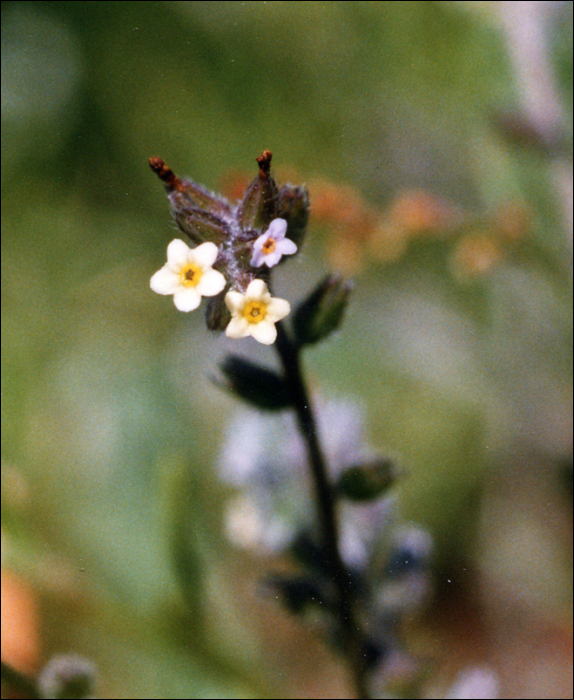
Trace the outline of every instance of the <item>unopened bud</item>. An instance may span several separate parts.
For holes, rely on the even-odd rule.
[[[293,323],[297,340],[300,345],[313,344],[325,338],[338,328],[343,316],[344,311],[347,305],[352,287],[351,283],[336,275],[328,275],[310,295],[300,304],[295,313]]]
[[[222,331],[226,328],[231,319],[231,315],[224,299],[227,292],[226,288],[222,293],[209,299],[206,308],[206,323],[209,330]]]
[[[239,224],[244,231],[253,230],[261,232],[267,228],[273,219],[277,218],[277,204],[278,192],[276,184],[270,173],[270,166],[272,155],[270,150],[266,150],[256,159],[259,165],[259,174],[250,185],[238,209],[237,216]]]
[[[177,177],[171,169],[160,157],[151,157],[149,163],[151,168],[165,184],[169,195],[173,193],[179,193],[181,196],[178,201],[183,205],[184,201],[189,206],[199,209],[202,209],[219,216],[227,216],[231,214],[231,209],[228,202],[223,196],[214,194],[202,186],[197,184],[190,180]],[[171,205],[175,207],[173,200]]]

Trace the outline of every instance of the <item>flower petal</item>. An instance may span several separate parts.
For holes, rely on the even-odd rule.
[[[269,226],[266,232],[276,240],[280,240],[284,239],[287,229],[287,222],[285,219],[277,218],[272,221]]]
[[[255,300],[267,302],[269,300],[265,297],[270,297],[268,289],[266,284],[263,280],[259,279],[254,279],[247,288],[245,295],[245,300]]]
[[[259,246],[260,249],[256,249],[257,241],[255,241],[253,253],[249,264],[253,267],[259,267],[264,264],[265,260],[265,255],[260,248],[263,246]]]
[[[267,307],[267,318],[273,323],[282,319],[290,313],[290,305],[288,301],[278,298],[272,298]]]
[[[174,294],[174,303],[177,309],[183,312],[188,312],[197,308],[201,301],[201,295],[195,287],[180,287]]]
[[[281,255],[289,255],[293,254],[297,252],[297,246],[294,242],[289,239],[284,239],[277,243],[276,250],[280,252]]]
[[[180,279],[179,275],[171,270],[169,264],[167,264],[154,274],[150,280],[150,286],[153,291],[159,294],[166,295],[174,294],[180,286]]]
[[[193,260],[203,268],[210,267],[214,264],[218,254],[218,248],[213,242],[206,242],[192,250]]]
[[[274,324],[266,320],[256,324],[251,324],[250,329],[250,333],[257,341],[267,345],[274,343],[277,336],[277,331]]]
[[[239,292],[235,291],[229,291],[225,296],[225,302],[230,312],[239,312],[244,308],[245,301],[244,295]]]
[[[233,317],[226,328],[225,332],[228,337],[236,339],[244,337],[250,335],[250,325],[247,320],[243,317]]]
[[[253,246],[253,250],[256,251],[262,251],[263,247],[270,237],[269,233],[265,233],[257,238],[254,243]]]
[[[178,239],[174,239],[168,246],[167,251],[167,263],[174,272],[178,272],[180,268],[188,262],[191,249],[182,241]]]
[[[205,296],[214,296],[220,293],[224,288],[226,284],[225,276],[219,272],[210,268],[203,272],[202,276],[196,288],[200,295]]]
[[[266,266],[270,268],[276,265],[281,260],[282,254],[277,248],[274,252],[267,254],[264,258],[264,262]]]

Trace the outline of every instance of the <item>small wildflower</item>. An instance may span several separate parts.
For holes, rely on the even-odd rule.
[[[221,273],[212,269],[218,254],[218,249],[216,245],[210,242],[204,243],[193,249],[189,248],[183,241],[176,239],[169,244],[167,251],[167,262],[164,267],[153,275],[150,282],[151,289],[160,295],[174,295],[174,303],[177,309],[184,312],[192,311],[199,306],[202,296],[214,296],[218,294],[225,288],[226,280]]]
[[[51,698],[63,700],[74,698],[78,699],[92,697],[96,680],[96,669],[94,664],[89,660],[74,654],[65,654],[53,657],[44,667],[38,678],[38,686],[41,698]]]
[[[286,300],[271,297],[266,284],[263,280],[255,279],[248,286],[245,294],[235,291],[228,292],[225,297],[225,303],[232,314],[232,318],[226,329],[226,336],[233,338],[242,338],[250,335],[263,344],[271,344],[276,340],[277,332],[274,324],[290,313],[290,305]]]
[[[445,697],[451,699],[471,699],[475,698],[494,699],[499,698],[499,680],[496,674],[488,667],[467,668],[460,672],[455,682],[448,693]]]
[[[273,220],[270,224],[269,228],[254,242],[253,249],[253,253],[250,264],[254,267],[259,267],[264,264],[270,268],[277,265],[283,255],[290,255],[297,252],[297,245],[292,241],[285,238],[287,227],[287,220],[279,218]]]

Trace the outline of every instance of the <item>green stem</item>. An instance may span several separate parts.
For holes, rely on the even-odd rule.
[[[352,670],[358,700],[365,700],[369,697],[366,685],[366,672],[361,645],[360,629],[355,619],[350,576],[341,558],[338,545],[339,539],[338,526],[333,495],[328,481],[326,463],[319,441],[315,416],[306,388],[301,369],[299,347],[291,341],[281,322],[276,324],[277,330],[276,348],[280,357],[286,378],[292,392],[294,409],[297,415],[299,426],[306,442],[310,467],[314,483],[322,541],[330,570],[338,592],[338,609],[340,622],[345,636],[344,645]]]

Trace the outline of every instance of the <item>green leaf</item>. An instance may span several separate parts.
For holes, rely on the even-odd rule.
[[[292,406],[292,397],[288,386],[282,377],[273,371],[255,364],[238,356],[229,355],[220,366],[225,378],[221,384],[249,403],[261,409],[272,410],[280,410]]]
[[[309,296],[306,300],[299,305],[294,314],[293,325],[298,345],[313,344],[325,338],[338,328],[342,320],[343,314],[347,304],[352,287],[352,283],[337,275],[328,275]]]
[[[389,460],[378,458],[369,463],[348,468],[341,475],[335,486],[335,493],[351,501],[370,501],[383,496],[394,483],[397,475],[395,465]]]

